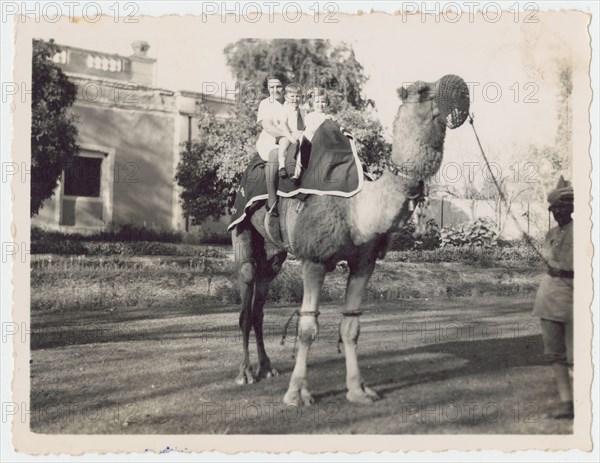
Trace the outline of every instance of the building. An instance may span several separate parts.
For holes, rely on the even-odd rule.
[[[39,215],[32,219],[32,225],[72,232],[92,232],[104,229],[112,225],[134,224],[156,229],[189,231],[189,223],[183,215],[179,199],[179,189],[174,178],[180,155],[181,143],[193,139],[198,130],[195,118],[199,105],[208,105],[219,117],[226,117],[233,102],[201,93],[160,89],[154,86],[156,60],[147,56],[149,45],[141,40],[132,44],[135,53],[128,57],[65,46],[53,59],[78,88],[77,97],[72,109],[77,118],[79,154],[75,160],[66,167],[59,185],[53,197],[45,201]]]
[[[234,101],[194,92],[165,90],[155,87],[155,72],[156,60],[147,56],[149,45],[141,40],[132,44],[133,54],[128,57],[60,45],[62,51],[53,59],[77,86],[78,94],[72,109],[78,120],[80,154],[66,169],[54,195],[45,201],[38,215],[32,219],[32,225],[69,232],[90,233],[115,225],[132,224],[163,230],[192,231],[194,235],[224,234],[228,221],[227,215],[215,222],[209,220],[200,227],[192,227],[183,214],[179,199],[179,188],[174,179],[180,156],[180,143],[196,138],[198,129],[196,117],[199,105],[208,105],[218,116],[226,117]],[[551,223],[545,204],[514,204],[512,210],[519,223],[518,227],[502,208],[485,201],[462,200],[455,198],[431,199],[429,215],[440,225],[458,225],[486,215],[493,218],[502,230],[504,238],[517,239],[524,230],[536,235],[544,233]]]

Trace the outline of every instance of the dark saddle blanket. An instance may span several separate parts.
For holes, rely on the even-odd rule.
[[[302,163],[305,168],[299,183],[286,179],[279,179],[278,195],[282,197],[295,197],[299,198],[308,194],[327,195],[350,197],[362,190],[364,178],[362,163],[358,156],[353,139],[335,121],[325,120],[317,130],[310,144],[306,139],[298,153],[301,157]],[[235,203],[231,210],[231,222],[227,230],[231,230],[246,219],[256,207],[260,207],[268,195],[265,180],[265,162],[257,153],[251,161],[242,178],[236,193]],[[293,166],[288,171],[293,172],[294,159],[287,159],[286,166]]]

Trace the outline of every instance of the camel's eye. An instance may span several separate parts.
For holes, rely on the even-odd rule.
[[[417,93],[421,94],[423,92],[428,90],[428,87],[426,83],[422,82],[418,82],[415,84]]]
[[[408,96],[408,91],[407,89],[403,87],[399,87],[397,90],[398,95],[401,101],[405,101]]]
[[[422,102],[427,101],[432,98],[431,97],[431,89],[427,86],[425,86],[419,89],[419,100]]]

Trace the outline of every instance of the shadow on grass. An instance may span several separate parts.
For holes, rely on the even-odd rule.
[[[87,321],[100,328],[93,338],[38,337],[32,332],[32,348],[36,357],[32,375],[31,409],[38,419],[32,426],[33,431],[42,432],[53,429],[52,415],[47,416],[42,412],[57,403],[91,404],[109,417],[115,407],[134,404],[139,408],[138,424],[128,427],[127,433],[204,432],[211,426],[201,408],[204,403],[239,407],[248,402],[262,404],[280,401],[286,389],[293,364],[290,345],[281,348],[269,347],[269,354],[282,376],[242,388],[233,383],[241,355],[241,343],[232,337],[238,336],[237,307],[230,305],[208,307],[200,305],[195,307],[129,309],[122,314],[101,314],[97,312],[33,314],[34,327],[43,328],[48,321],[60,330],[74,325],[77,330]],[[337,332],[330,333],[314,346],[309,361],[309,380],[318,407],[333,403],[339,412],[337,425],[309,422],[287,423],[282,427],[270,422],[234,424],[227,433],[285,433],[338,432],[356,425],[369,432],[370,422],[376,422],[383,432],[414,433],[424,429],[397,422],[407,401],[420,401],[429,405],[516,397],[515,393],[536,394],[533,390],[517,391],[523,385],[518,368],[528,371],[544,362],[540,336],[502,337],[495,331],[483,339],[462,338],[447,342],[429,339],[402,343],[397,333],[405,321],[441,323],[501,320],[503,326],[528,319],[529,301],[490,300],[416,301],[365,305],[378,311],[365,314],[359,359],[365,383],[384,395],[384,400],[359,410],[345,399],[345,363],[343,355],[334,354]],[[80,427],[68,422],[69,410],[59,409],[59,419],[67,423],[57,432],[94,433],[122,433],[110,420],[95,424],[84,418]],[[266,323],[274,327],[282,325],[291,307],[271,307],[267,308]],[[326,306],[322,316],[323,326],[331,321],[336,327],[340,317],[335,307]],[[77,350],[50,350],[75,344]],[[441,430],[446,432],[453,427],[447,423]],[[520,384],[512,390],[511,381]],[[57,364],[57,359],[68,360]]]
[[[364,380],[371,387],[384,396],[399,390],[437,381],[449,381],[458,378],[497,372],[504,369],[545,365],[541,336],[529,336],[520,338],[499,338],[483,340],[472,340],[442,343],[389,352],[379,351],[368,354],[358,355]],[[319,400],[338,395],[345,395],[346,387],[314,395]],[[331,371],[340,360],[332,359],[321,363],[317,366],[318,370]],[[449,359],[462,359],[461,366],[457,366]],[[312,377],[319,376],[318,372],[312,371]]]

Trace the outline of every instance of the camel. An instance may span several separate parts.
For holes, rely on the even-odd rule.
[[[346,365],[347,401],[368,404],[380,398],[378,393],[364,384],[360,373],[357,354],[362,299],[378,258],[385,254],[391,232],[404,225],[411,216],[415,198],[422,194],[423,182],[436,173],[441,165],[446,128],[454,128],[462,124],[468,115],[468,88],[463,80],[456,76],[446,76],[434,83],[419,82],[397,89],[402,103],[394,120],[392,153],[386,171],[374,182],[365,182],[362,190],[350,198],[314,195],[307,198],[292,229],[295,256],[301,261],[303,281],[303,298],[298,318],[298,345],[295,364],[283,402],[291,407],[314,404],[307,380],[307,361],[311,345],[318,333],[319,297],[326,273],[331,272],[339,261],[347,261],[349,272],[340,328]],[[243,340],[243,356],[236,382],[241,385],[278,375],[265,350],[263,338],[263,312],[270,282],[275,278],[287,256],[287,250],[269,240],[264,225],[265,208],[259,208],[251,218],[248,225],[232,233],[241,299],[239,323]],[[255,333],[259,366],[258,372],[254,374],[249,357],[249,337],[252,327]],[[278,198],[281,209],[299,202],[292,198]],[[285,212],[280,219],[285,222]]]

